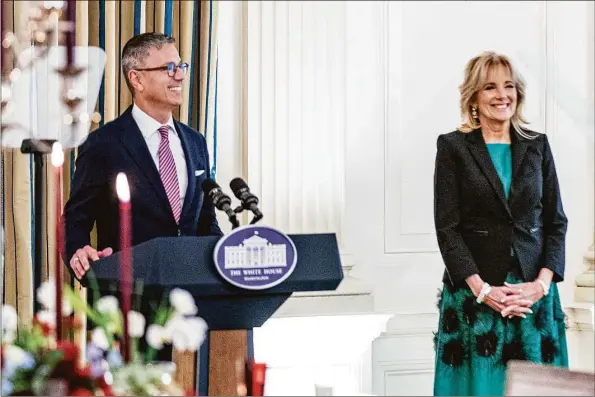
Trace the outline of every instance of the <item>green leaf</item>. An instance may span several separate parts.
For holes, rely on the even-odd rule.
[[[171,311],[168,303],[169,299],[168,298],[169,294],[166,292],[164,292],[161,302],[159,306],[156,311],[155,319],[154,323],[157,325],[165,325],[165,324],[169,318],[170,314],[174,312],[172,308]]]
[[[133,306],[133,310],[138,311],[136,312],[141,312],[141,304],[144,287],[144,285],[143,280],[137,280],[135,281],[135,285],[134,292],[135,298]]]
[[[81,310],[85,312],[91,322],[104,330],[107,339],[110,346],[112,346],[114,340],[111,332],[109,332],[107,326],[109,322],[109,318],[101,313],[93,309],[76,294],[73,289],[68,286],[65,286],[64,293],[70,300],[73,309],[77,310]]]
[[[17,392],[28,391],[32,390],[32,381],[35,374],[35,368],[27,370],[21,369],[17,369],[12,377],[13,393]]]
[[[99,283],[98,285],[97,279],[92,268],[89,268],[88,272],[87,270],[86,276],[93,294],[93,298],[94,302],[97,302],[100,298],[100,294]]]
[[[50,368],[54,368],[63,358],[63,352],[59,350],[49,350],[45,355],[43,360],[44,364],[48,366]]]
[[[175,310],[173,308],[169,307],[159,307],[156,312],[155,320],[155,324],[158,325],[164,326],[170,318],[172,314],[173,314]]]
[[[141,357],[138,347],[138,338],[134,338],[130,337],[131,345],[131,353],[132,361],[135,362],[141,362]]]
[[[43,336],[43,334],[40,325],[33,325],[31,329],[20,328],[18,336],[14,344],[19,347],[26,351],[30,352],[34,352],[41,349],[45,347],[47,343],[47,338]]]
[[[155,360],[155,357],[157,353],[157,350],[154,348],[150,346],[149,346],[146,353],[145,358],[145,362],[149,363]]]
[[[80,296],[71,288],[69,286],[65,286],[64,291],[66,295],[70,301],[73,308],[84,311],[92,322],[97,325],[103,325],[104,321],[103,317],[96,311],[90,308],[88,304],[82,300]]]
[[[155,325],[164,326],[174,312],[174,309],[168,305],[168,298],[169,294],[166,292],[164,292],[160,305],[156,311],[154,323]],[[149,346],[145,356],[146,362],[150,362],[154,360],[157,352],[155,348]]]

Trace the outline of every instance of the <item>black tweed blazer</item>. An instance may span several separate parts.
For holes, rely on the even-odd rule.
[[[563,208],[553,156],[546,135],[524,129],[527,134],[536,135],[535,139],[524,138],[511,128],[512,180],[508,201],[505,197],[504,189],[491,159],[480,129],[467,133],[457,131],[440,135],[437,140],[434,181],[434,213],[438,244],[446,267],[442,281],[455,286],[462,285],[468,276],[478,273],[483,280],[494,286],[502,285],[511,266],[511,246],[517,258],[525,281],[533,281],[542,267],[550,269],[554,272],[554,283],[564,279],[565,259],[565,240],[567,221]]]

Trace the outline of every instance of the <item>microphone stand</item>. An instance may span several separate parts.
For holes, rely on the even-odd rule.
[[[232,226],[232,229],[235,229],[239,227],[240,225],[238,220],[235,214],[228,214],[228,219]]]
[[[263,218],[263,214],[261,212],[259,215],[255,215],[250,223],[251,224],[255,224]]]
[[[251,225],[255,224],[263,218],[263,214],[259,211],[259,213],[257,214],[255,214],[250,223]],[[249,208],[245,208],[243,204],[234,209],[234,212],[237,214],[241,213],[244,210],[250,210]]]

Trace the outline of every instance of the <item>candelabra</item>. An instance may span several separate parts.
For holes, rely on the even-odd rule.
[[[3,121],[15,111],[12,101],[12,90],[14,85],[25,71],[34,67],[36,63],[48,55],[50,49],[63,41],[66,54],[66,61],[64,66],[55,70],[61,76],[61,88],[58,100],[69,110],[63,117],[63,124],[75,127],[77,123],[99,123],[101,116],[96,112],[90,115],[85,111],[75,111],[84,99],[84,93],[76,87],[76,78],[85,71],[84,67],[77,66],[74,61],[75,25],[75,14],[76,0],[65,1],[50,1],[38,2],[37,7],[30,2],[31,6],[28,10],[28,19],[25,29],[21,32],[8,32],[3,22],[1,39],[2,47],[2,93],[1,108]],[[24,131],[30,139],[23,140],[22,152],[29,153],[39,151],[46,153],[50,153],[53,140],[65,140],[65,136],[47,140],[42,134],[31,131]],[[12,130],[21,130],[21,135],[26,128],[20,125],[1,123],[3,138]],[[19,63],[15,62],[24,49],[30,51],[30,56],[21,58]],[[14,67],[10,68],[6,61],[9,54],[13,54]],[[67,140],[61,143],[66,147],[71,146]],[[2,2],[3,8],[6,2]]]
[[[101,116],[96,112],[90,115],[84,107],[80,106],[85,99],[85,91],[77,88],[77,78],[87,69],[76,65],[75,60],[75,0],[65,1],[41,1],[28,3],[26,26],[19,26],[11,32],[6,27],[6,2],[1,0],[2,22],[0,34],[1,66],[1,101],[0,142],[2,149],[13,146],[16,136],[22,153],[34,155],[34,206],[35,210],[34,241],[34,285],[35,291],[41,284],[42,254],[42,218],[41,213],[43,202],[43,171],[45,159],[52,149],[54,142],[59,142],[65,147],[74,147],[77,143],[74,138],[77,124],[99,123]],[[63,133],[61,128],[51,132],[47,125],[37,128],[20,123],[14,112],[17,111],[14,98],[21,78],[28,71],[33,71],[42,60],[47,60],[52,49],[66,52],[65,63],[54,70],[60,77],[60,88],[56,94],[56,103],[61,103],[66,111],[61,114],[59,123],[69,132]],[[10,65],[7,58],[11,55],[14,62]],[[40,308],[35,301],[35,311]],[[60,267],[61,263],[56,263],[56,268]],[[34,109],[28,109],[33,115]]]

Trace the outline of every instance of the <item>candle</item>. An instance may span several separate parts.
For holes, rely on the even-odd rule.
[[[122,306],[123,322],[123,340],[122,345],[124,362],[130,362],[130,342],[128,324],[128,314],[131,309],[132,281],[132,274],[131,239],[131,214],[130,191],[125,173],[118,173],[116,181],[116,189],[119,201],[120,229],[120,285]]]
[[[55,202],[56,220],[55,230],[56,234],[55,267],[55,288],[56,294],[55,298],[56,334],[56,341],[62,340],[62,329],[61,325],[62,315],[62,290],[63,270],[61,260],[61,245],[63,240],[61,224],[62,204],[62,167],[64,160],[64,154],[60,142],[55,142],[52,147],[51,162],[55,169],[55,180],[56,198]]]
[[[69,24],[69,30],[66,36],[67,62],[67,67],[72,67],[74,64],[74,51],[76,28],[76,0],[68,0],[67,4],[66,13],[66,19]]]
[[[266,364],[262,363],[258,363],[252,362],[252,377],[251,386],[252,390],[250,396],[264,396],[264,392],[266,371]]]

